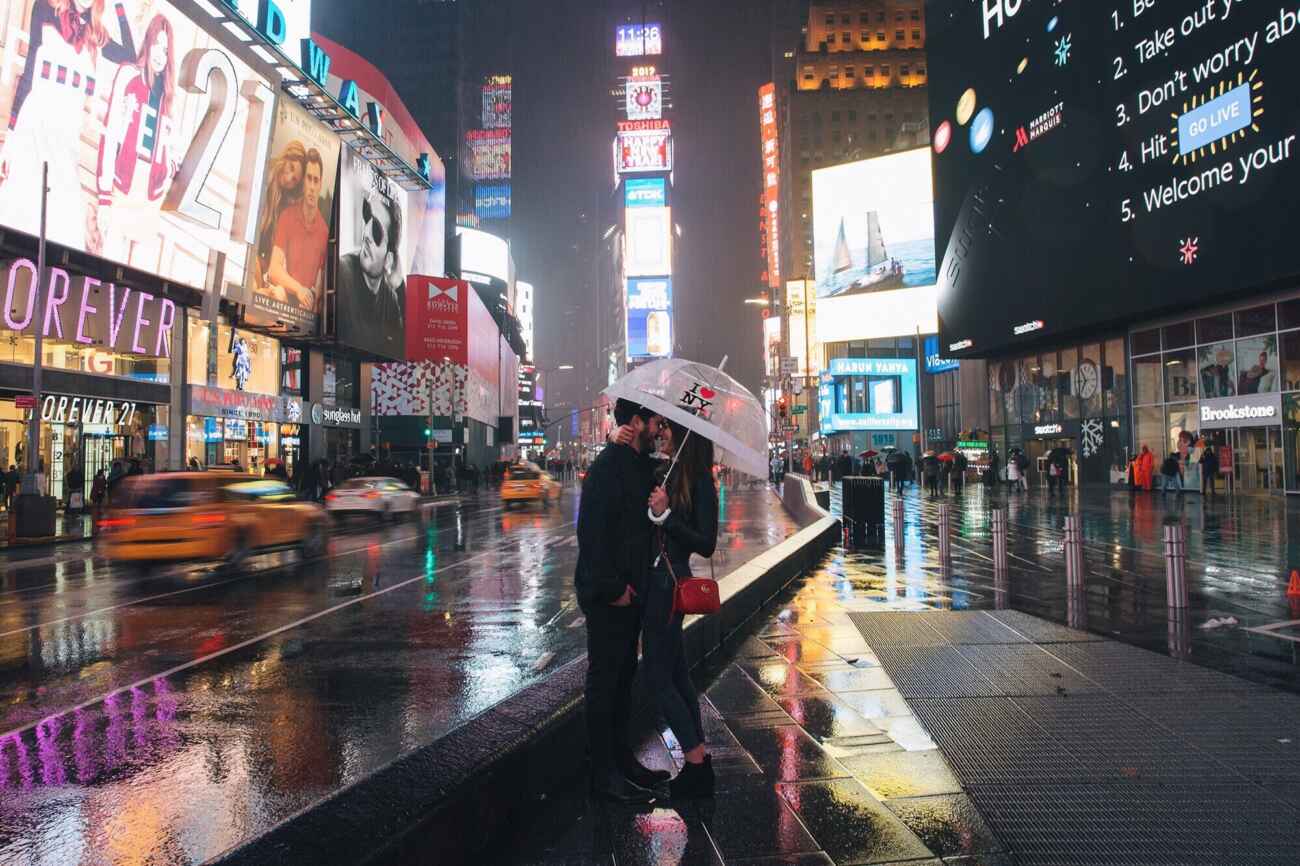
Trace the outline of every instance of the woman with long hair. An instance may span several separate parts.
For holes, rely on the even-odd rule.
[[[114,79],[98,153],[99,228],[103,239],[103,256],[131,264],[146,264],[131,261],[132,243],[142,244],[157,240],[162,200],[179,166],[180,156],[175,145],[171,114],[175,93],[175,33],[169,20],[160,13],[152,17],[134,63],[121,65]]]
[[[307,160],[307,149],[303,142],[294,139],[288,143],[281,154],[273,160],[269,171],[257,236],[258,281],[260,285],[270,265],[277,222],[282,211],[301,200]]]
[[[12,103],[8,130],[0,156],[0,224],[35,235],[39,230],[42,164],[48,163],[48,212],[56,216],[48,222],[48,240],[79,250],[86,250],[86,228],[93,212],[79,175],[80,138],[90,98],[95,95],[100,58],[116,64],[132,63],[136,58],[132,34],[122,6],[116,7],[121,42],[114,42],[104,21],[106,0],[34,0],[28,27],[28,52]]]
[[[686,763],[679,775],[669,783],[672,796],[678,799],[708,797],[713,795],[714,777],[710,756],[707,752],[699,702],[686,658],[682,629],[683,615],[673,610],[674,584],[690,576],[690,555],[711,557],[716,547],[719,503],[713,475],[713,443],[668,420],[661,428],[661,451],[670,457],[681,449],[676,465],[666,460],[660,473],[661,485],[655,488],[648,503],[651,520],[658,525],[643,619],[642,647],[646,681],[684,753]]]

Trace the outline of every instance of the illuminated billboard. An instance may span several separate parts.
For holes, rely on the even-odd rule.
[[[627,335],[628,355],[630,360],[638,359],[671,357],[672,351],[672,283],[669,277],[654,278],[630,278],[627,282]]]
[[[88,253],[200,289],[207,288],[210,254],[226,254],[225,279],[234,285],[244,282],[247,251],[256,241],[258,211],[276,96],[270,83],[175,6],[164,0],[121,0],[115,3],[0,0],[5,70],[0,79],[0,153],[0,227],[36,236],[40,231],[42,163],[48,163],[48,240],[78,253]],[[300,20],[298,4],[293,5],[295,27]]]
[[[495,129],[473,130],[466,133],[466,139],[471,158],[470,175],[476,180],[505,180],[511,178],[511,129]]]
[[[781,285],[780,254],[779,203],[780,194],[779,137],[776,115],[775,84],[769,83],[760,88],[759,93],[762,160],[764,222],[766,229],[767,280],[769,288],[777,288]]]
[[[475,215],[481,220],[498,220],[510,218],[512,211],[511,185],[507,184],[481,184],[475,186]]]
[[[526,358],[530,361],[535,360],[534,347],[534,285],[520,280],[516,282],[516,298],[515,313],[520,325],[521,335],[526,348]]]
[[[656,75],[637,75],[629,76],[626,82],[626,92],[625,105],[627,120],[642,120],[661,119],[663,115],[663,83],[661,77]]]
[[[619,174],[654,172],[667,172],[672,170],[672,138],[670,124],[667,120],[620,121],[615,147],[616,155],[616,169]]]
[[[510,260],[508,243],[504,239],[477,229],[458,227],[457,232],[461,246],[461,269],[465,279],[480,282],[488,282],[495,280],[505,283],[509,282]],[[476,280],[477,276],[485,279]]]
[[[667,206],[666,180],[662,178],[629,178],[624,182],[625,196],[625,207],[629,208],[650,207],[662,207]]]
[[[863,294],[816,299],[818,318],[817,336],[823,344],[922,334],[932,334],[938,331],[937,310],[938,288],[931,285]]]
[[[830,361],[828,370],[821,375],[819,389],[819,416],[821,431],[824,435],[855,431],[906,431],[918,429],[918,414],[916,380],[917,365],[914,359],[896,359],[838,358]]]
[[[620,57],[649,56],[663,54],[662,26],[657,23],[619,25],[616,29],[616,55]]]
[[[818,298],[844,297],[936,283],[933,198],[929,147],[813,171],[814,264]]]
[[[508,75],[490,76],[482,88],[482,126],[486,129],[510,129],[512,113],[512,78]]]
[[[770,379],[780,376],[781,319],[776,316],[772,316],[763,320],[764,350],[765,372]]]
[[[652,208],[629,208],[625,211],[626,229],[626,244],[625,271],[628,276],[664,276],[672,273],[671,209],[666,207]]]
[[[817,326],[817,312],[818,304],[811,281],[799,280],[786,283],[786,302],[789,313],[787,321],[787,331],[789,343],[789,357],[795,359],[798,365],[797,376],[816,376],[822,367],[822,345],[819,341]]]

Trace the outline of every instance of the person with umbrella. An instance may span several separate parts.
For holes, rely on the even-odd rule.
[[[874,459],[879,453],[873,450],[863,451],[861,455],[863,463],[862,475],[866,477],[875,477],[877,473]]]
[[[921,462],[921,467],[928,493],[933,497],[941,495],[939,487],[942,464],[933,450],[924,452]]]
[[[951,457],[951,472],[954,495],[961,495],[964,490],[965,475],[969,466],[969,460],[962,451],[949,451],[945,456]]]
[[[653,443],[658,434],[659,418],[655,411],[626,399],[618,399],[613,410],[616,424],[630,427],[634,437],[627,445],[616,442],[607,446],[592,464],[583,485],[577,525],[578,559],[575,576],[577,598],[586,620],[588,661],[585,688],[585,716],[591,761],[590,791],[601,799],[630,804],[648,804],[656,798],[652,788],[668,778],[639,765],[628,742],[632,684],[637,670],[637,648],[641,635],[643,602],[646,596],[652,534],[646,505],[654,485]]]

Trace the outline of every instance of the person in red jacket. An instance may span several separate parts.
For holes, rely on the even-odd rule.
[[[1135,482],[1136,486],[1146,491],[1150,491],[1152,487],[1154,468],[1154,457],[1147,445],[1143,443],[1141,451],[1136,461],[1135,474]]]

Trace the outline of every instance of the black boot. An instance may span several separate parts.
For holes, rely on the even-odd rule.
[[[639,786],[645,788],[653,788],[666,782],[671,778],[671,774],[665,771],[652,770],[642,765],[630,751],[618,759],[618,768],[627,779]]]
[[[648,805],[654,802],[657,796],[655,792],[631,782],[618,771],[598,774],[592,779],[590,790],[593,797],[602,800],[627,805]]]
[[[714,793],[715,779],[710,755],[706,755],[702,763],[696,764],[687,762],[677,777],[670,782],[670,793],[673,800],[711,798]]]

